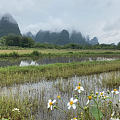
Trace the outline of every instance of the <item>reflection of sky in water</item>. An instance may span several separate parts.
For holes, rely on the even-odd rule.
[[[66,63],[75,62],[90,61],[95,61],[93,60],[98,61],[109,61],[118,59],[116,58],[110,58],[98,57],[94,58],[90,57],[83,57],[81,58],[73,57],[69,58],[69,57],[64,58],[60,57],[58,58],[54,58],[48,59],[46,58],[42,60],[32,61],[22,61],[20,62],[20,66],[25,66],[36,65],[45,64],[60,63]]]
[[[73,56],[75,57],[48,57],[40,58],[36,60],[26,58],[14,59],[8,59],[6,60],[0,59],[0,67],[11,66],[16,66],[14,65],[18,66],[22,66],[37,65],[46,64],[61,63],[66,63],[75,62],[90,61],[105,61],[105,60],[107,61],[119,59],[119,57],[111,57],[113,58],[107,57],[109,58],[103,57],[77,57]]]
[[[21,61],[20,66],[37,66],[39,64],[34,61],[29,62],[27,61]]]
[[[4,87],[0,89],[0,94],[3,95],[7,95],[12,94],[13,96],[17,94],[19,94],[23,99],[24,95],[26,95],[30,96],[39,100],[39,105],[44,104],[44,107],[38,107],[38,112],[36,120],[39,119],[37,120],[41,119],[58,120],[58,116],[59,118],[61,115],[61,119],[64,119],[65,115],[59,112],[52,112],[55,113],[51,115],[47,113],[47,103],[48,99],[56,99],[58,94],[59,95],[61,96],[61,100],[59,104],[57,104],[63,108],[63,109],[67,110],[67,103],[74,94],[75,93],[74,88],[78,85],[79,81],[81,84],[85,89],[85,90],[80,96],[80,101],[81,105],[85,105],[87,101],[86,97],[88,96],[91,91],[98,92],[103,91],[107,91],[107,89],[109,89],[111,90],[115,88],[111,88],[103,87],[103,83],[102,80],[105,79],[109,79],[111,76],[111,74],[115,75],[118,77],[120,77],[120,72],[108,72],[110,73],[105,73],[94,75],[85,76],[77,77],[77,76],[67,79],[58,79],[55,81],[50,81],[42,80],[42,81],[38,83],[18,85],[14,85],[13,87]],[[119,98],[117,97],[116,97],[114,103]]]

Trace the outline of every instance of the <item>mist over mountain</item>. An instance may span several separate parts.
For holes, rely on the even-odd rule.
[[[32,38],[34,41],[35,37],[31,32],[28,32],[25,34],[22,35],[25,36]]]
[[[61,32],[57,32],[43,31],[41,30],[36,34],[35,39],[36,42],[45,43],[55,44],[62,45],[70,43],[69,42],[69,32],[66,30],[62,30]]]
[[[40,43],[44,43],[60,45],[64,45],[72,43],[76,44],[85,45],[95,45],[99,43],[97,37],[92,38],[94,39],[89,40],[87,37],[83,36],[81,32],[74,31],[70,34],[68,30],[63,29],[62,31],[58,32],[45,31],[41,30],[35,35],[34,35],[30,32],[25,33],[27,34],[23,34],[23,36],[26,36],[31,38],[37,42]],[[0,20],[0,37],[6,36],[10,34],[21,35],[21,33],[17,22],[10,14],[6,14],[2,16]]]
[[[91,40],[84,36],[83,36],[81,32],[78,32],[74,30],[71,34],[70,34],[68,30],[63,29],[62,31],[58,32],[45,31],[41,30],[35,35],[34,35],[30,32],[26,33],[27,38],[28,37],[31,37],[33,39],[37,42],[42,43],[54,44],[59,45],[63,45],[72,43],[76,44],[85,45],[94,45],[99,44],[97,37],[95,37],[92,39]]]
[[[89,41],[89,44],[94,45],[98,44],[98,39],[99,38],[95,37]]]
[[[0,20],[0,37],[5,36],[9,34],[12,34],[21,35],[21,33],[18,25],[15,19],[9,14],[6,14],[2,16]]]
[[[83,36],[81,32],[73,31],[70,37],[70,39],[71,43],[78,44],[85,45],[89,44],[89,40],[88,42],[87,39]]]

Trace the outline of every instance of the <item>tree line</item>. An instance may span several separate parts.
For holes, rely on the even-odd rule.
[[[0,38],[0,45],[3,46],[13,46],[24,47],[28,47],[29,48],[34,47],[35,42],[32,38],[24,36],[11,34],[7,36],[5,36]]]
[[[7,36],[5,36],[0,38],[0,46],[14,46],[26,48],[37,48],[52,49],[120,49],[120,41],[117,45],[113,44],[98,44],[94,45],[86,44],[79,44],[71,43],[63,45],[51,44],[46,43],[42,43],[34,42],[36,41],[32,39],[32,38],[24,36],[19,35],[15,35],[11,34]]]

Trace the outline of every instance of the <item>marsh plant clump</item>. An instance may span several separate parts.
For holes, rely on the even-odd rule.
[[[68,79],[64,79],[50,80],[47,81],[45,80],[38,82],[34,83],[30,83],[14,85],[10,87],[1,87],[1,96],[5,97],[6,100],[5,102],[3,98],[1,105],[2,104],[3,109],[2,114],[4,113],[4,116],[1,116],[7,119],[9,117],[5,117],[7,113],[9,110],[9,114],[14,111],[20,113],[22,108],[26,111],[30,110],[32,112],[27,112],[25,116],[30,116],[33,118],[29,119],[35,118],[35,120],[62,120],[66,119],[67,120],[71,120],[71,119],[76,117],[76,119],[78,119],[76,114],[77,106],[76,106],[78,101],[75,95],[78,95],[79,99],[79,103],[84,109],[84,105],[88,104],[90,104],[91,106],[93,98],[92,93],[93,90],[96,95],[104,95],[109,96],[102,91],[107,91],[107,89],[111,90],[112,91],[110,96],[116,94],[114,99],[113,99],[113,103],[116,101],[118,101],[118,87],[112,86],[112,88],[106,88],[102,86],[102,76],[107,79],[114,72],[109,72],[111,73],[104,73],[93,75],[77,77],[70,78]],[[54,110],[54,105],[58,106],[64,110],[64,112],[62,112]],[[12,104],[15,103],[17,104],[11,107],[9,104],[9,102],[7,103],[8,99],[10,99]],[[118,108],[119,107],[115,106],[114,106],[115,112]],[[115,72],[118,77],[119,75],[119,71]],[[30,120],[27,118],[29,117],[25,117],[25,120]],[[22,103],[20,104],[21,106],[18,105],[18,102]],[[52,112],[47,112],[51,110],[52,108]],[[24,104],[25,101],[29,101]],[[117,89],[114,90],[113,88],[117,88]],[[8,107],[5,105],[8,104]],[[23,116],[25,114],[23,113],[22,113]],[[67,103],[71,103],[67,105]],[[49,109],[46,108],[49,107]],[[70,107],[70,109],[67,108]],[[20,111],[20,112],[18,112],[16,111]],[[3,111],[8,111],[6,112]]]
[[[99,61],[85,62],[67,63],[60,63],[52,64],[37,66],[28,66],[22,67],[14,66],[2,68],[0,68],[0,77],[1,75],[0,81],[0,85],[3,86],[10,86],[14,84],[27,83],[39,82],[40,81],[43,79],[50,80],[54,80],[58,78],[66,78],[76,76],[74,75],[81,76],[86,75],[97,74],[105,72],[116,71],[120,70],[120,61],[118,60],[114,61]]]
[[[23,100],[20,96],[17,95],[13,97],[13,95],[8,95],[10,96],[0,96],[0,120],[34,120],[35,118],[36,111],[38,106],[38,103],[36,99],[30,98],[26,96],[26,98],[25,96]]]
[[[5,87],[5,85],[8,90],[6,95],[2,95],[1,91],[0,102],[1,106],[0,107],[0,119],[5,120],[33,120],[44,119],[53,120],[53,119],[57,120],[61,120],[60,117],[62,114],[62,120],[65,118],[67,120],[104,120],[115,119],[113,118],[119,119],[120,113],[119,108],[118,97],[120,93],[118,90],[119,80],[120,76],[119,73],[120,67],[120,63],[119,59],[114,61],[97,61],[87,62],[65,63],[60,63],[45,65],[20,67],[16,66],[0,68],[0,83],[1,89]],[[76,76],[79,77],[84,78],[84,76],[89,76],[79,82],[84,81],[83,88],[80,83],[74,87],[75,82],[76,81]],[[103,84],[109,86],[114,89],[110,92],[111,91],[103,91]],[[16,86],[22,85],[22,83],[26,87],[21,87],[19,91],[19,95],[13,95],[18,90]],[[12,95],[9,95],[9,87],[16,87]],[[100,73],[105,74],[103,79],[96,76]],[[118,71],[116,75],[109,71],[111,71]],[[75,77],[73,81],[66,79],[67,78],[71,78]],[[28,96],[23,95],[23,91],[27,92]],[[38,52],[34,52],[34,56],[38,56]],[[108,76],[107,78],[105,72],[108,72]],[[94,79],[93,81],[92,77],[95,73]],[[92,84],[91,89],[88,84]],[[63,80],[65,80],[65,84],[63,84]],[[96,83],[100,81],[100,85]],[[53,114],[49,110],[54,111]],[[61,115],[58,111],[62,111]],[[26,88],[30,87],[32,90]],[[86,83],[88,79],[89,83]],[[94,85],[90,80],[94,82]],[[39,84],[43,82],[45,84]],[[62,103],[65,105],[62,107]],[[101,85],[101,90],[99,88]],[[100,92],[95,92],[98,90]],[[53,97],[55,99],[52,99],[52,95]],[[99,86],[97,89],[97,85]],[[65,99],[62,97],[66,97]],[[47,104],[48,98],[49,100]],[[47,106],[49,109],[48,111]],[[58,80],[58,82],[55,81]],[[92,87],[95,86],[95,90],[94,87]],[[75,92],[70,92],[73,91]],[[56,100],[55,98],[56,95]]]
[[[111,91],[102,91],[98,93],[99,92],[93,93],[92,91],[86,99],[87,99],[86,105],[82,106],[80,101],[81,93],[84,92],[84,88],[82,87],[80,83],[79,84],[74,90],[75,91],[77,91],[78,92],[74,94],[68,103],[66,103],[66,108],[67,106],[68,110],[72,109],[73,110],[72,114],[69,114],[68,116],[68,112],[64,109],[63,109],[57,104],[62,101],[60,100],[65,98],[57,97],[57,100],[54,99],[54,100],[49,99],[48,102],[48,106],[47,104],[48,109],[53,110],[57,110],[61,112],[65,113],[67,118],[65,119],[78,120],[111,120],[117,119],[118,120],[120,119],[120,101],[119,99],[115,100],[116,96],[119,96],[120,92],[116,89],[114,89]]]

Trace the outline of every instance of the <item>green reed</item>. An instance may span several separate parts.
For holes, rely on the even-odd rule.
[[[66,78],[76,76],[74,75],[80,76],[85,75],[96,74],[105,72],[114,71],[120,70],[120,61],[94,61],[90,62],[86,62],[68,63],[59,63],[46,65],[34,66],[28,66],[24,67],[14,66],[2,68],[0,68],[0,85],[3,86],[9,86],[15,84],[25,83],[34,82],[38,82],[44,78],[44,79],[49,80],[49,79],[53,80],[57,78]]]
[[[5,96],[0,96],[0,119],[4,119],[3,118],[6,120],[33,120],[35,119],[35,115],[37,111],[36,110],[38,106],[38,101],[34,98],[35,99],[25,96],[27,97],[22,98],[18,95],[14,96],[12,94],[8,96],[3,95]]]

